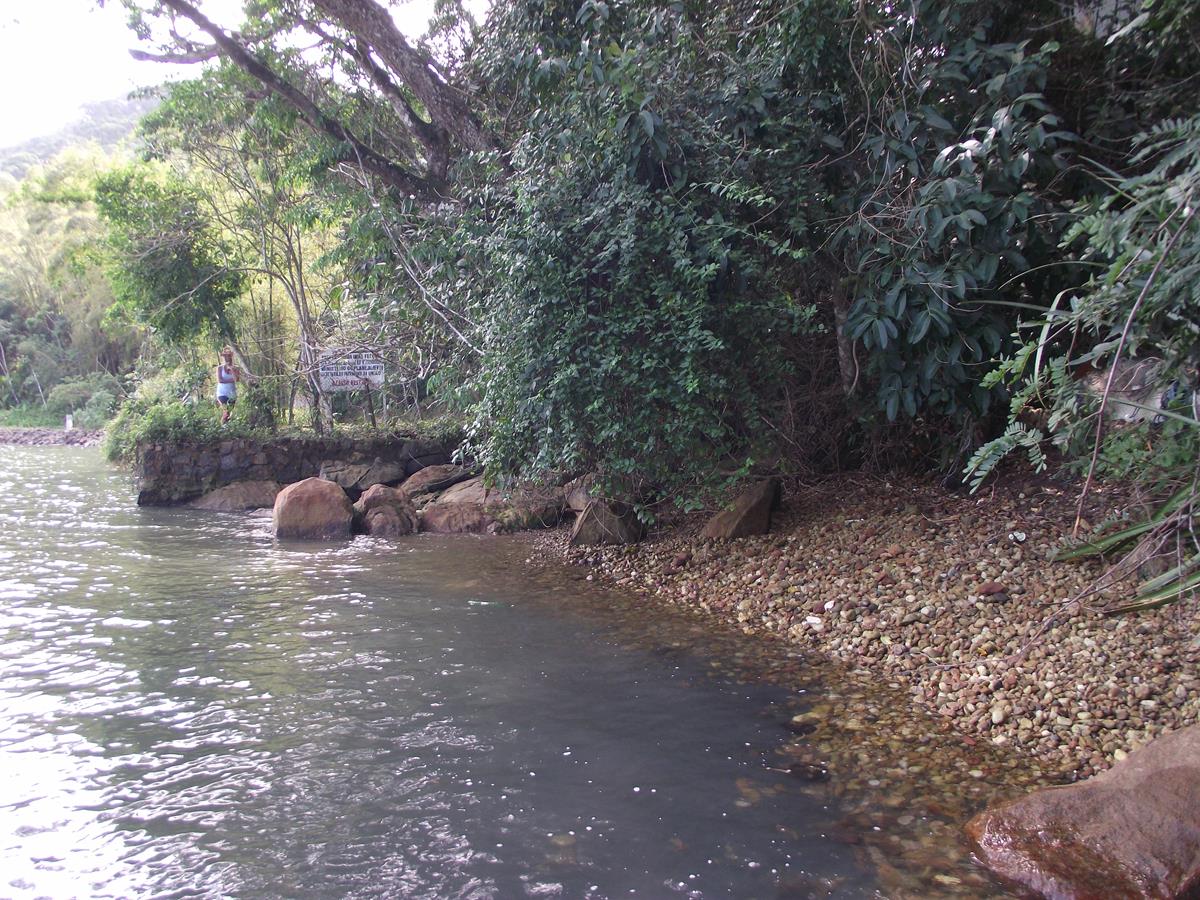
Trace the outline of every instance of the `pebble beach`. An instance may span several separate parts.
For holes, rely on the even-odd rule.
[[[1097,594],[1094,589],[1106,566],[1100,561],[1051,562],[1076,519],[1076,488],[1048,481],[1006,485],[974,495],[953,493],[928,483],[841,477],[788,489],[768,535],[718,542],[698,539],[704,517],[677,521],[636,546],[569,548],[564,529],[531,537],[537,559],[585,567],[586,578],[719,619],[749,633],[776,636],[803,650],[837,660],[856,674],[902,690],[920,710],[944,721],[968,741],[990,744],[1078,779],[1095,774],[1162,733],[1200,722],[1200,602],[1194,596],[1154,610],[1113,616],[1102,613],[1104,603],[1131,596],[1137,580],[1118,581]],[[1127,499],[1104,489],[1092,492],[1084,509],[1084,528],[1102,526]]]
[[[103,441],[104,432],[99,430],[74,429],[70,431],[54,428],[0,427],[0,444],[31,446],[97,446]]]

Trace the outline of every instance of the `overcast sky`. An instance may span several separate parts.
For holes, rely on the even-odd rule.
[[[136,87],[152,85],[172,77],[185,77],[196,69],[133,60],[127,51],[138,43],[125,24],[125,14],[117,0],[109,0],[101,10],[94,0],[0,0],[0,147],[7,147],[33,137],[52,133],[77,118],[81,104],[125,96]],[[396,18],[410,38],[419,36],[432,8],[432,0],[406,0]],[[217,21],[230,24],[230,9],[241,8],[237,0],[204,0],[203,9]]]

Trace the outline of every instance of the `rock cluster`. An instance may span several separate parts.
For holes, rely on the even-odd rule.
[[[279,437],[265,442],[242,437],[201,444],[160,442],[141,447],[137,467],[139,505],[170,505],[186,503],[220,487],[243,481],[275,481],[285,485],[321,474],[345,488],[355,497],[375,483],[396,483],[428,466],[449,463],[447,449],[431,440],[408,434],[393,434],[366,441],[344,438]]]
[[[713,613],[748,631],[772,633],[905,687],[917,703],[977,740],[1016,747],[1054,766],[1072,766],[1079,777],[1100,771],[1160,734],[1200,721],[1200,605],[1195,598],[1134,616],[1108,617],[1076,599],[1085,593],[1102,570],[1099,565],[1047,561],[1075,520],[1074,492],[1047,482],[974,496],[949,494],[929,484],[898,484],[844,478],[810,487],[789,497],[771,534],[726,542],[699,540],[700,521],[683,521],[633,548],[569,548],[559,531],[543,547],[594,569],[601,579],[679,605]],[[1112,499],[1099,491],[1086,515],[1098,523]]]
[[[480,477],[462,479],[469,473],[459,467],[441,464],[418,471],[395,487],[380,483],[371,484],[351,506],[350,497],[352,489],[332,478],[312,477],[290,485],[275,496],[273,513],[276,535],[283,538],[327,539],[347,536],[353,531],[392,539],[418,531],[438,533],[490,533],[547,527],[557,524],[564,510],[563,490],[526,488],[506,493],[487,487]],[[262,491],[262,482],[242,482],[213,491],[192,505],[210,509],[246,509],[243,498]],[[363,473],[340,467],[337,471],[352,476],[357,484]]]

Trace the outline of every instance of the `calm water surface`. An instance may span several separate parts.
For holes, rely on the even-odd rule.
[[[333,547],[276,544],[263,518],[174,510],[138,510],[125,475],[103,465],[96,451],[0,446],[0,897],[387,897],[391,898],[650,897],[807,897],[814,884],[833,885],[835,896],[871,896],[875,886],[845,844],[826,837],[838,814],[769,769],[770,754],[786,735],[772,709],[781,689],[714,675],[714,662],[657,626],[652,640],[607,611],[601,592],[535,580],[522,570],[520,545],[505,540],[415,538],[389,543],[362,538]]]

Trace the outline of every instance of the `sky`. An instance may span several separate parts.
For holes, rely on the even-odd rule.
[[[127,52],[139,43],[126,24],[126,16],[118,0],[110,0],[100,9],[95,0],[0,0],[0,148],[53,132],[77,119],[81,104],[126,96],[137,87],[154,85],[170,78],[188,77],[196,67],[134,61]],[[395,15],[404,32],[414,38],[423,31],[432,7],[432,0],[408,0]],[[241,6],[234,0],[206,0],[200,5],[215,21],[232,24],[238,20],[231,12]]]

